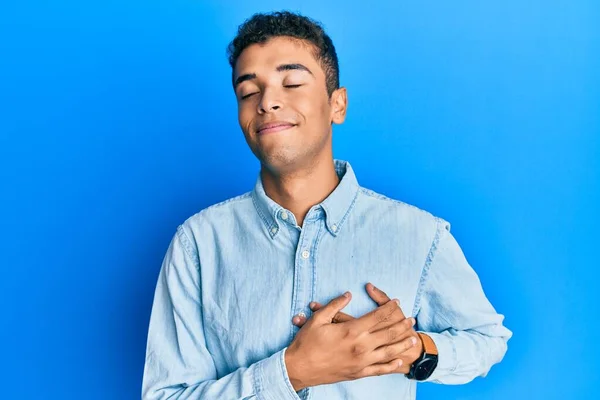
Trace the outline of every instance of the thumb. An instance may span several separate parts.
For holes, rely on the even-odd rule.
[[[367,283],[366,288],[369,295],[379,306],[381,306],[387,303],[390,299],[388,295],[380,289],[375,287],[372,283]]]
[[[351,293],[348,291],[342,295],[335,298],[322,308],[317,311],[313,314],[313,319],[315,319],[322,324],[332,323],[333,320],[337,313],[341,311],[351,300]]]

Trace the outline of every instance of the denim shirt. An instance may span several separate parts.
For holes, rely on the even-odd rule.
[[[259,400],[302,399],[369,399],[376,398],[415,399],[417,382],[399,373],[309,387],[296,392],[290,382],[284,360],[285,351],[300,328],[291,323],[293,316],[302,312],[310,319],[309,303],[313,300],[325,304],[349,289],[353,298],[342,311],[357,318],[378,307],[365,290],[365,283],[371,282],[393,298],[398,298],[404,315],[416,317],[415,330],[427,333],[439,349],[438,367],[426,381],[444,384],[461,384],[486,375],[492,366],[503,359],[512,332],[503,326],[504,315],[497,313],[484,294],[479,278],[468,262],[452,234],[448,222],[414,206],[392,199],[360,186],[350,163],[335,159],[334,164],[341,182],[324,201],[312,207],[299,228],[294,215],[267,196],[259,176],[252,191],[209,207],[190,217],[177,227],[161,266],[155,291],[149,326],[142,390],[142,399],[255,399]]]

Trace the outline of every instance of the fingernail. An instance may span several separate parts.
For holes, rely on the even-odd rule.
[[[411,318],[412,325],[413,327],[416,323],[416,319],[415,318]]]
[[[399,367],[402,366],[403,362],[404,361],[400,360],[399,359],[398,364]]]
[[[345,292],[343,296],[345,297],[349,297],[349,291]]]
[[[417,341],[416,337],[412,337],[411,340],[412,344],[415,345],[416,345]]]
[[[400,302],[399,299],[394,299],[394,301],[398,304],[396,305],[400,306]]]
[[[315,303],[313,302],[312,302],[309,304],[310,308],[314,308],[315,307]]]

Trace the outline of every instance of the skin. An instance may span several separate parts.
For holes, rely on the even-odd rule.
[[[417,344],[407,350],[398,357],[398,360],[402,360],[402,364],[396,372],[406,374],[409,372],[411,364],[421,356],[424,350],[423,344],[421,339],[413,328],[415,319],[411,317],[413,321],[411,328],[397,339],[402,340],[413,337],[417,339]],[[391,300],[386,293],[376,287],[371,283],[367,283],[365,287],[368,294],[379,306],[384,305]],[[356,319],[355,318],[343,312],[339,312],[333,317],[332,322],[337,323],[342,323]],[[307,322],[307,318],[302,316],[294,316],[293,323],[297,326],[301,327]],[[393,318],[397,323],[407,319],[400,308]],[[317,302],[311,302],[309,306],[313,312],[322,309],[323,305]]]
[[[347,297],[341,296],[314,312],[311,318],[306,321],[289,346],[285,354],[286,367],[290,381],[296,392],[306,387],[358,379],[364,377],[403,372],[406,368],[403,358],[414,362],[413,355],[422,352],[418,348],[422,346],[412,328],[415,322],[413,318],[405,318],[396,300],[389,301],[370,312],[358,318],[340,314],[341,310],[350,302],[351,294],[347,292]]]
[[[294,214],[298,226],[302,226],[303,220],[310,208],[324,200],[335,188],[339,182],[334,166],[332,150],[332,124],[341,124],[345,119],[347,104],[347,90],[342,87],[334,91],[330,98],[327,94],[324,70],[311,53],[311,47],[304,42],[285,37],[276,37],[263,44],[254,44],[244,49],[237,61],[234,73],[234,80],[255,73],[255,78],[245,80],[234,87],[238,106],[238,120],[247,143],[261,164],[261,178],[267,195]],[[291,129],[259,136],[257,131],[259,124],[281,119],[296,125]],[[311,72],[300,69],[277,71],[277,66],[300,64]]]
[[[275,37],[262,44],[249,45],[240,55],[234,69],[234,87],[238,108],[238,120],[248,146],[261,163],[261,176],[266,195],[293,213],[297,224],[300,228],[310,207],[323,201],[338,185],[339,179],[335,171],[332,150],[332,125],[344,123],[347,107],[347,90],[342,86],[328,96],[326,88],[326,77],[322,66],[314,57],[312,44],[289,37]],[[422,343],[413,328],[414,318],[405,318],[399,306],[383,293],[367,285],[367,291],[379,307],[359,318],[354,318],[340,311],[350,302],[351,295],[338,297],[326,305],[314,304],[312,317],[308,320],[300,318],[292,321],[302,327],[286,351],[285,362],[290,380],[297,391],[305,387],[391,373],[407,373],[411,364],[422,354]],[[262,134],[258,131],[261,124],[281,120],[294,125],[288,129]]]

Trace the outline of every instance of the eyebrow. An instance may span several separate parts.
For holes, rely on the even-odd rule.
[[[312,72],[304,65],[297,63],[292,64],[284,64],[277,66],[276,71],[279,72],[291,70],[298,70],[305,71],[314,76]],[[234,85],[235,89],[241,83],[248,80],[255,79],[257,74],[252,73],[250,74],[245,74],[240,76],[235,80]]]

